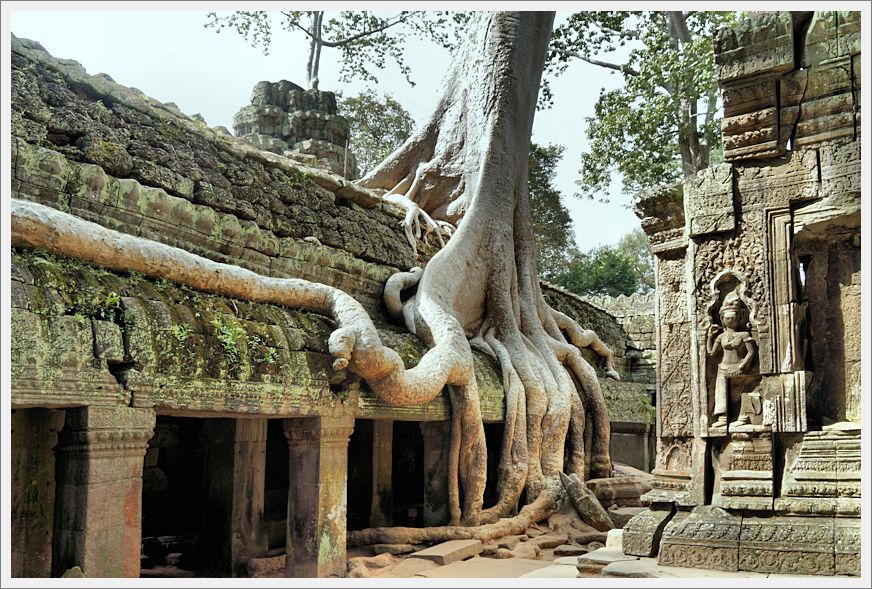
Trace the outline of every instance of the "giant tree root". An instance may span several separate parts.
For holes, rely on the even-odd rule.
[[[365,379],[378,397],[392,405],[415,405],[425,403],[437,396],[446,384],[465,384],[469,372],[463,354],[450,347],[430,349],[416,367],[407,371],[398,353],[382,344],[377,331],[365,309],[347,293],[333,287],[298,279],[266,277],[241,267],[215,262],[175,247],[119,232],[37,203],[12,198],[10,210],[12,218],[12,243],[14,247],[40,248],[59,256],[74,258],[115,271],[126,272],[135,271],[152,278],[161,278],[196,289],[235,298],[310,310],[332,317],[340,326],[329,338],[328,347],[334,358],[334,370],[348,368]],[[449,325],[445,332],[452,333]],[[458,336],[466,343],[462,333]]]
[[[501,519],[493,523],[471,527],[457,526],[445,526],[418,528],[399,527],[385,528],[373,528],[347,532],[347,546],[354,546],[389,543],[432,544],[457,539],[475,539],[486,542],[503,536],[521,534],[531,525],[547,519],[562,508],[566,495],[559,481],[549,481],[536,500],[522,508],[517,516]]]

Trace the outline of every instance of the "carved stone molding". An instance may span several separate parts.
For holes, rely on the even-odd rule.
[[[759,12],[744,20],[734,27],[722,29],[717,35],[715,48],[718,79],[722,86],[740,79],[767,73],[773,75],[784,73],[793,70],[793,30],[790,12]]]
[[[145,454],[148,440],[154,435],[155,413],[147,409],[132,409],[128,407],[107,407],[91,406],[68,412],[65,426],[58,436],[59,443],[56,449],[56,453],[72,457],[79,454],[100,455],[115,455],[119,456]]]
[[[657,188],[641,196],[634,205],[634,209],[641,222],[642,227],[650,239],[654,254],[664,253],[684,249],[687,245],[684,229],[685,222],[682,185]]]
[[[804,58],[802,63],[804,67],[812,66],[842,56],[860,53],[860,11],[817,11],[812,18],[805,41]]]
[[[652,483],[652,490],[642,495],[640,499],[644,502],[660,502],[665,503],[674,502],[682,504],[687,500],[689,495],[688,486],[692,479],[692,475],[691,471],[679,471],[671,470],[655,469],[651,471],[654,476]]]
[[[763,425],[776,432],[805,432],[807,428],[807,420],[806,397],[812,373],[804,371],[799,371],[778,375],[764,377],[761,387],[763,391]]]
[[[842,515],[859,515],[860,489],[861,474],[860,469],[860,431],[856,429],[807,432],[802,440],[798,452],[788,456],[782,484],[781,498],[775,504],[776,510],[788,512],[832,513]],[[815,499],[823,500],[816,503]]]
[[[834,543],[835,559],[834,566],[836,575],[847,575],[860,576],[861,521],[858,519],[835,518],[834,523]]]
[[[844,56],[812,67],[808,70],[807,81],[800,105],[794,135],[795,147],[819,143],[823,141],[841,138],[853,139],[855,134],[855,111],[857,107],[854,101],[852,73],[852,60],[850,56]]]
[[[138,577],[140,569],[141,501],[144,457],[157,418],[153,410],[117,406],[103,407],[87,406],[67,410],[64,428],[59,435],[56,449],[57,467],[57,494],[53,546],[52,575],[58,576],[73,565],[81,566],[90,577]]]
[[[664,529],[658,562],[662,566],[677,566],[736,572],[739,568],[739,540],[742,518],[731,514],[720,508],[707,506],[695,508],[691,513],[678,512]]]
[[[720,484],[712,501],[714,506],[733,509],[771,510],[773,505],[773,452],[771,434],[740,434],[732,434],[732,438],[719,459],[722,469],[720,473]]]
[[[742,521],[739,551],[739,570],[781,574],[834,575],[834,520],[830,518],[777,517],[765,518],[755,518],[747,517]]]
[[[63,431],[59,436],[59,445],[57,449],[58,454],[97,453],[111,453],[116,452],[122,455],[129,453],[145,452],[148,440],[152,437],[152,430],[103,430],[101,431]]]
[[[290,447],[313,447],[317,446],[334,448],[347,446],[351,434],[353,430],[353,418],[321,418],[313,417],[311,418],[288,419],[283,422],[283,433]]]

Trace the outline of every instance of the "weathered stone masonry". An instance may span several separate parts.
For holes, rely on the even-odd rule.
[[[131,273],[121,274],[39,252],[12,251],[12,311],[13,576],[51,576],[80,565],[86,576],[138,576],[141,569],[172,561],[205,575],[245,575],[249,559],[285,551],[288,576],[344,575],[346,512],[359,496],[365,499],[354,521],[386,523],[408,505],[391,504],[391,467],[402,452],[418,452],[423,463],[407,486],[419,495],[421,524],[446,521],[445,426],[450,407],[444,395],[420,407],[387,407],[349,374],[333,372],[325,343],[333,327],[327,318],[312,313],[220,297]],[[232,263],[272,277],[292,276],[333,285],[353,295],[374,318],[383,340],[413,366],[426,350],[419,340],[387,322],[380,291],[389,275],[426,261],[434,247],[419,243],[417,259],[399,225],[404,213],[336,175],[254,148],[101,75],[91,77],[74,61],[52,58],[35,42],[12,39],[12,197],[39,202],[116,230],[180,247],[216,261]],[[565,296],[564,311],[594,330],[623,358],[627,335],[605,312]],[[475,355],[483,421],[496,425],[503,420],[504,401],[498,372],[489,357]],[[637,421],[647,414],[645,394],[617,388],[612,419]],[[372,456],[372,478],[364,483],[348,474],[361,471],[347,456]],[[393,433],[420,428],[418,449]]]
[[[661,564],[725,570],[791,574],[859,575],[860,494],[860,177],[860,16],[859,12],[755,13],[733,29],[720,31],[716,44],[716,60],[724,107],[723,131],[725,163],[703,170],[677,188],[658,191],[641,200],[637,210],[656,253],[658,447],[650,510],[630,522],[624,532],[624,553],[641,556],[657,555]]]

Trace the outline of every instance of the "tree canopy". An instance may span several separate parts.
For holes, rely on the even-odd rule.
[[[615,246],[601,246],[581,255],[571,263],[565,271],[554,278],[556,283],[577,294],[597,296],[603,295],[616,296],[621,294],[630,295],[636,292],[639,288],[639,279],[632,260]]]
[[[411,134],[414,128],[414,120],[407,110],[389,94],[378,95],[374,90],[369,89],[356,95],[338,99],[338,112],[348,120],[350,133],[349,147],[356,157],[360,169],[364,174],[372,169],[405,141]]]
[[[623,237],[617,245],[617,250],[630,260],[639,283],[639,291],[653,290],[655,286],[654,267],[654,259],[649,238],[642,229],[638,227]]]
[[[713,45],[716,30],[732,21],[735,14],[727,12],[693,11],[650,12],[605,11],[575,13],[552,33],[547,70],[551,75],[560,75],[574,59],[611,70],[623,77],[623,86],[614,90],[602,89],[595,105],[595,115],[586,119],[590,148],[582,154],[579,184],[582,195],[591,196],[605,194],[616,171],[623,175],[623,191],[634,194],[659,184],[675,182],[708,166],[713,154],[720,149],[718,91],[715,73]]]
[[[542,146],[532,142],[530,151],[528,176],[531,220],[534,240],[537,253],[537,266],[541,277],[548,280],[567,270],[570,262],[578,253],[575,243],[575,235],[570,214],[561,201],[562,195],[554,184],[556,169],[564,150],[564,146],[554,145]]]
[[[318,88],[321,52],[323,48],[338,49],[340,54],[337,60],[341,65],[339,80],[345,82],[355,79],[378,82],[373,70],[383,69],[388,60],[393,60],[410,84],[414,85],[410,70],[403,57],[406,38],[410,35],[431,40],[451,50],[456,49],[459,39],[460,25],[468,20],[468,14],[439,11],[401,11],[391,16],[369,11],[342,11],[326,18],[325,11],[236,11],[228,16],[210,12],[205,26],[215,28],[218,33],[225,28],[234,29],[254,47],[261,47],[266,55],[269,51],[275,25],[285,31],[305,35],[309,42],[306,82],[308,88]]]

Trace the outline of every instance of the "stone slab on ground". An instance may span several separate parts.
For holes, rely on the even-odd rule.
[[[768,574],[745,572],[730,572],[658,565],[656,558],[643,557],[639,559],[614,562],[605,566],[601,572],[602,576],[607,577],[634,578],[767,578]]]
[[[552,564],[561,565],[569,565],[575,567],[578,561],[579,556],[562,556],[564,557],[559,557],[554,560]]]
[[[613,563],[625,561],[638,560],[638,557],[625,555],[622,553],[620,548],[608,548],[604,547],[593,551],[585,555],[579,557],[577,566],[579,573],[595,573],[599,572],[606,566]]]
[[[407,558],[383,576],[395,578],[407,578],[414,577],[418,574],[440,566],[433,561],[425,559],[413,558]]]
[[[509,559],[495,559],[475,557],[465,560],[421,572],[416,576],[431,578],[516,578],[536,570],[550,566],[550,562],[528,559],[515,558]]]
[[[431,560],[439,565],[445,565],[477,555],[481,553],[483,549],[483,545],[481,541],[472,539],[466,540],[452,540],[438,544],[426,549],[411,554],[408,558],[415,558]]]
[[[531,543],[537,546],[541,549],[555,548],[566,543],[567,539],[565,536],[561,536],[549,534],[539,536],[530,540]]]
[[[592,528],[588,531],[569,530],[569,540],[581,545],[585,545],[593,541],[597,541],[605,544],[607,537],[606,533],[595,530]]]
[[[519,542],[524,541],[530,538],[525,534],[521,535],[512,535],[503,537],[496,540],[498,547],[505,548],[512,550],[517,546]]]
[[[530,559],[534,559],[540,556],[541,552],[541,549],[530,541],[520,543],[511,551],[513,558]]]
[[[421,547],[409,544],[376,544],[372,546],[373,554],[377,555],[380,554],[385,553],[397,555],[413,553]]]
[[[556,564],[552,563],[552,564],[536,570],[520,575],[521,578],[577,578],[578,572],[574,564],[570,566],[571,565]]]
[[[576,557],[588,553],[589,551],[587,547],[566,544],[559,546],[554,549],[554,555],[557,557]]]

